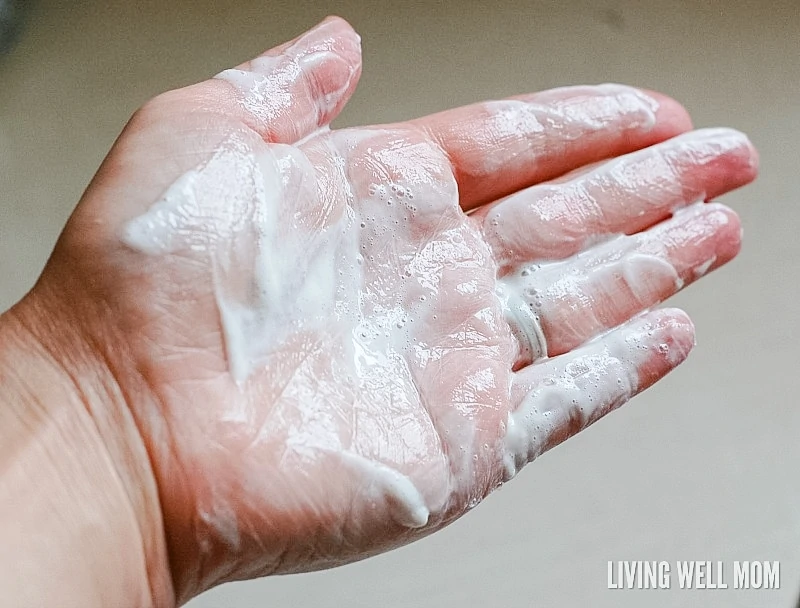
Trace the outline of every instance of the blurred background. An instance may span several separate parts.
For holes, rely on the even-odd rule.
[[[190,603],[191,608],[292,606],[305,607],[461,607],[465,606],[722,607],[795,606],[800,585],[800,356],[800,271],[800,0],[719,2],[613,0],[536,2],[519,0],[411,2],[267,0],[75,1],[38,0],[33,2],[0,0],[0,189],[0,311],[10,306],[32,286],[72,208],[130,114],[151,95],[205,78],[292,37],[332,12],[347,18],[363,36],[364,68],[361,86],[337,124],[341,126],[398,120],[474,101],[569,84],[616,81],[664,91],[686,104],[698,126],[730,125],[748,133],[761,153],[762,175],[755,184],[723,199],[742,215],[746,244],[739,259],[671,301],[689,311],[698,327],[698,346],[686,365],[626,407],[545,456],[462,520],[430,539],[365,562],[325,572],[222,586]],[[730,578],[733,560],[780,560],[780,591],[688,590],[607,590],[607,560],[723,560]]]

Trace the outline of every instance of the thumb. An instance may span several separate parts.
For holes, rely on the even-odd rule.
[[[193,86],[216,88],[214,97],[227,107],[221,109],[236,117],[260,134],[266,142],[292,144],[327,125],[339,114],[354,91],[361,72],[361,58],[360,37],[345,20],[337,17],[328,17],[318,25],[291,41],[268,51],[256,58],[220,73],[212,79]]]

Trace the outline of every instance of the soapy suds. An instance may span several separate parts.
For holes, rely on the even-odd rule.
[[[555,360],[547,363],[553,367],[543,374],[543,381],[528,392],[517,409],[509,414],[504,442],[504,463],[507,480],[515,476],[518,471],[550,447],[549,438],[557,435],[559,429],[569,426],[583,428],[630,399],[639,389],[638,369],[653,355],[648,346],[653,329],[650,324],[635,320],[627,332],[612,332],[605,336],[602,342],[594,342],[582,348],[580,354],[565,364]]]
[[[236,383],[243,384],[270,351],[282,343],[292,332],[315,329],[328,323],[331,318],[353,313],[356,308],[355,295],[362,280],[357,264],[357,244],[352,228],[355,218],[349,209],[323,227],[298,213],[303,201],[316,195],[313,169],[306,158],[291,146],[274,146],[254,155],[240,138],[234,137],[223,144],[207,163],[179,178],[144,215],[128,223],[122,236],[125,244],[151,255],[172,253],[185,249],[208,254],[212,262],[212,280],[222,323],[229,366]],[[282,226],[291,230],[292,239],[280,232]]]
[[[694,274],[694,278],[698,279],[704,276],[708,272],[711,267],[717,260],[717,256],[713,256],[707,260],[703,263],[696,267],[693,272]]]
[[[412,481],[405,475],[393,468],[351,452],[342,452],[340,456],[346,464],[362,473],[365,479],[371,480],[371,485],[365,492],[365,496],[387,500],[393,519],[399,523],[411,528],[418,528],[426,525],[429,518],[429,510],[422,495]]]
[[[303,205],[317,197],[316,175],[304,155],[295,148],[273,146],[254,153],[240,137],[226,141],[208,162],[180,177],[145,214],[127,223],[121,238],[129,247],[153,256],[189,252],[208,257],[230,373],[243,391],[250,377],[264,369],[271,355],[298,332],[322,332],[340,343],[343,365],[336,368],[338,382],[360,387],[369,394],[390,394],[396,417],[403,411],[423,411],[406,359],[424,328],[418,321],[432,316],[442,267],[473,254],[456,231],[441,225],[439,237],[406,254],[379,247],[433,219],[431,208],[420,214],[416,197],[442,199],[416,165],[395,166],[402,180],[368,184],[364,191],[345,193],[350,201],[330,211],[322,224],[311,215],[303,216]],[[429,508],[440,509],[446,500],[447,475],[423,498],[409,477],[383,460],[387,456],[355,436],[351,442],[339,440],[333,431],[308,422],[288,431],[286,446],[307,454],[317,450],[334,451],[371,480],[371,492],[385,492],[392,517],[411,528],[426,524]],[[436,434],[435,428],[420,428],[407,439],[408,461],[426,460],[444,471],[450,470],[443,456],[429,453],[427,444],[418,450],[409,443]],[[282,389],[282,398],[317,409],[319,396],[305,390],[300,373],[293,384]],[[339,138],[344,153],[373,134]],[[223,419],[246,424],[249,415],[236,411],[235,401]],[[444,197],[449,207],[457,200],[453,183]],[[366,269],[384,269],[375,280],[365,278]],[[349,182],[346,174],[336,181]],[[457,440],[471,440],[468,433]]]
[[[651,330],[643,327],[608,336],[548,371],[507,417],[502,441],[484,439],[480,423],[486,411],[507,412],[514,378],[502,340],[515,334],[525,363],[545,358],[549,349],[541,321],[559,319],[557,307],[568,301],[581,302],[594,333],[608,328],[592,312],[593,290],[621,278],[631,297],[644,305],[654,282],[665,281],[676,291],[683,284],[660,243],[651,236],[616,237],[565,260],[529,262],[497,280],[497,268],[477,222],[466,220],[458,207],[458,191],[447,162],[432,145],[406,144],[400,135],[362,131],[312,137],[306,145],[324,146],[331,157],[332,182],[345,185],[319,211],[319,176],[304,152],[290,146],[255,146],[236,136],[223,143],[208,162],[182,175],[145,214],[129,222],[121,238],[129,247],[154,257],[189,252],[208,260],[229,369],[240,390],[246,391],[251,378],[269,370],[270,357],[303,332],[325,336],[322,349],[336,362],[316,369],[312,360],[296,369],[275,407],[296,411],[283,439],[287,451],[312,464],[324,454],[338,454],[347,468],[365,479],[361,487],[366,499],[384,502],[392,519],[409,528],[421,527],[447,508],[450,494],[470,485],[480,463],[500,459],[507,479],[547,448],[547,438],[570,420],[582,427],[632,396],[640,388],[636,369],[653,353],[646,347]],[[354,422],[351,437],[339,431],[336,416],[351,417]],[[264,424],[252,441],[268,442],[276,429]],[[332,378],[330,395],[318,388],[320,368]],[[383,414],[399,425],[387,434],[379,419]],[[226,419],[244,424],[249,418],[231,410]],[[403,470],[410,464],[424,463],[425,472]],[[329,404],[346,403],[353,411],[339,412]],[[467,504],[475,504],[482,496],[467,496]],[[582,335],[586,327],[563,329]],[[391,142],[371,145],[378,136]],[[704,273],[714,260],[695,269]],[[362,158],[363,165],[353,165],[352,157]],[[231,536],[228,521],[221,530]]]

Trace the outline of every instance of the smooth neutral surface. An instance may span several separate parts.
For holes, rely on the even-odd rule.
[[[698,327],[698,347],[683,368],[623,409],[539,460],[475,511],[440,534],[387,555],[333,571],[223,586],[191,602],[191,608],[271,606],[330,607],[415,606],[437,608],[480,606],[708,607],[795,606],[800,588],[800,376],[798,365],[800,274],[800,2],[638,2],[634,0],[545,2],[498,0],[487,2],[254,1],[216,2],[210,0],[67,2],[40,0],[29,9],[27,27],[12,55],[0,58],[0,310],[12,305],[33,284],[74,204],[130,114],[150,95],[204,78],[293,36],[331,12],[349,19],[363,37],[365,64],[361,85],[338,125],[392,121],[482,99],[569,84],[617,81],[661,90],[686,103],[698,126],[729,125],[748,132],[761,152],[762,176],[756,184],[723,199],[740,212],[745,228],[745,248],[740,258],[671,301],[690,313]],[[731,580],[733,560],[781,560],[780,591],[677,590],[636,591],[606,589],[607,560],[723,560]]]

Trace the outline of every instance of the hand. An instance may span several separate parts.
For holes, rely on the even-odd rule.
[[[138,435],[108,443],[145,445],[158,491],[176,596],[180,602],[221,581],[329,567],[365,557],[431,534],[469,510],[528,462],[650,386],[684,360],[694,341],[693,327],[684,313],[674,310],[645,311],[735,256],[741,230],[734,212],[708,200],[755,178],[757,156],[745,136],[726,128],[688,132],[690,121],[679,104],[659,94],[615,85],[572,87],[470,106],[399,124],[331,131],[326,128],[354,91],[361,67],[359,38],[345,22],[331,18],[292,42],[201,84],[159,96],[136,114],[110,153],[71,219],[37,287],[22,305],[56,328],[69,325],[103,365],[134,419]],[[107,406],[90,403],[94,418],[109,418]],[[136,452],[114,449],[111,457],[124,460]],[[40,340],[56,340],[42,329]]]

